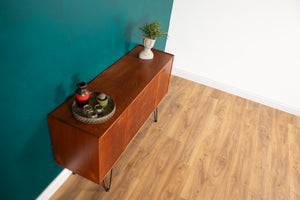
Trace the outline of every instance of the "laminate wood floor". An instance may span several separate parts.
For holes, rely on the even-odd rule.
[[[112,187],[109,192],[105,192],[102,185],[98,185],[77,175],[71,175],[63,185],[53,196],[52,200],[95,200],[145,200],[168,199],[188,200],[199,199],[203,200],[218,199],[246,199],[283,199],[300,200],[300,117],[289,114],[227,93],[174,76],[172,76],[168,94],[160,104],[158,108],[158,123],[153,123],[153,116],[150,117],[114,168],[113,173]]]

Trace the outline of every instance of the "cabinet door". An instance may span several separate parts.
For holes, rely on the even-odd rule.
[[[126,133],[126,144],[130,143],[133,137],[134,137],[153,111],[155,107],[156,87],[157,89],[158,79],[156,78],[152,80],[129,107],[128,109]]]
[[[170,60],[162,70],[159,74],[158,78],[159,78],[158,82],[157,95],[155,106],[156,108],[160,102],[168,91],[168,88],[170,79],[172,64],[172,60]]]
[[[124,113],[112,126],[100,139],[99,152],[100,157],[99,160],[100,171],[99,175],[100,177],[100,182],[110,170],[117,161],[125,149],[125,133],[124,135],[125,130],[126,120],[126,113]]]

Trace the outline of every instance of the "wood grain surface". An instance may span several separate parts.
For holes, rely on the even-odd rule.
[[[75,96],[73,96],[52,112],[48,116],[49,127],[54,156],[56,163],[96,183],[100,184],[113,167],[132,140],[166,94],[168,90],[174,56],[165,52],[153,49],[155,56],[152,60],[143,60],[138,58],[138,54],[144,47],[139,45],[97,76],[92,81],[87,84],[90,91],[104,92],[109,95],[113,99],[116,106],[116,110],[113,116],[105,122],[96,124],[86,124],[79,121],[74,118],[70,108]]]
[[[153,59],[149,60],[143,60],[138,58],[138,54],[144,47],[139,45],[138,46],[121,58],[104,71],[97,76],[92,81],[88,83],[88,90],[94,92],[103,92],[111,97],[114,101],[116,105],[116,110],[114,115],[108,120],[103,123],[97,124],[85,124],[80,122],[73,117],[70,107],[75,98],[74,95],[68,99],[60,106],[50,114],[53,117],[64,122],[64,123],[100,138],[126,110],[137,97],[151,82],[151,81],[159,76],[163,76],[163,80],[159,83],[158,87],[162,87],[157,95],[159,100],[164,96],[168,89],[168,84],[174,56],[170,54],[154,49],[153,52],[155,55]]]
[[[268,199],[272,200],[281,199],[300,200],[300,117],[295,116],[227,93],[174,76],[172,76],[168,93],[158,107],[159,112],[157,124],[153,122],[153,117],[147,121],[115,166],[114,171],[111,191],[107,192],[100,186],[77,175],[72,175],[54,195],[51,199],[71,199],[82,200],[93,199],[144,200],[169,199],[188,200],[199,199],[204,200],[209,199]]]

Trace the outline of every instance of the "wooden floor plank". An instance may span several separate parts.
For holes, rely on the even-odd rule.
[[[271,167],[272,133],[273,133],[273,117],[274,109],[261,105],[259,111],[259,117],[258,130],[255,132],[256,136],[254,141],[255,147],[254,152],[255,150],[255,156],[252,161],[254,164],[250,170],[251,176],[249,187],[249,199],[270,199],[269,189],[271,181],[270,171]]]
[[[288,118],[287,113],[277,110],[275,112],[272,141],[271,169],[271,178],[272,178],[270,186],[271,195],[271,199],[289,199],[289,159],[288,126]]]
[[[101,185],[96,184],[77,175],[72,175],[53,196],[52,200],[88,200],[113,199],[124,200],[145,200],[168,199],[180,200],[213,199],[289,199],[293,200],[300,199],[300,117],[295,116],[203,85],[174,76],[172,76],[168,93],[158,107],[158,122],[154,123],[151,115],[113,169],[112,189],[106,193]]]
[[[292,118],[291,116],[291,122],[288,127],[289,138],[289,168],[290,198],[292,200],[296,200],[300,199],[300,121],[298,117],[293,116]]]

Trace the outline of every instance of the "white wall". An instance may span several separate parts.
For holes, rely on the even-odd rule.
[[[300,116],[300,0],[294,0],[183,0],[174,0],[169,31],[169,36],[166,47],[166,51],[175,54],[173,73],[219,89],[292,113]]]

